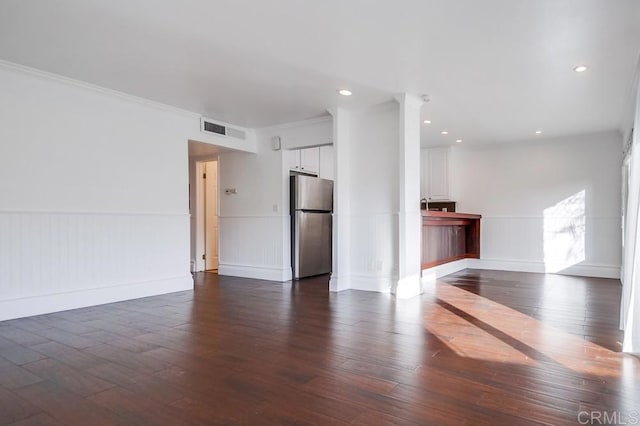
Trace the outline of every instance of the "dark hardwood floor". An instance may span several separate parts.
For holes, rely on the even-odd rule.
[[[0,425],[189,424],[422,424],[573,424],[605,416],[628,422],[640,417],[640,364],[637,358],[622,353],[618,328],[620,286],[618,281],[550,275],[468,270],[444,278],[421,296],[402,301],[385,294],[356,291],[329,294],[325,277],[285,284],[204,274],[196,275],[196,290],[0,323]]]

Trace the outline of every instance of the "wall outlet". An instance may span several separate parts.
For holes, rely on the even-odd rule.
[[[225,189],[225,194],[229,195],[233,194],[237,194],[237,190],[234,188],[229,188]]]

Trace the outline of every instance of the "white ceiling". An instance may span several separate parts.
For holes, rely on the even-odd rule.
[[[371,104],[387,100],[396,93],[430,94],[433,100],[423,107],[423,118],[432,120],[431,126],[423,125],[423,144],[435,145],[461,138],[467,143],[498,142],[530,139],[537,128],[546,136],[594,132],[619,128],[628,106],[634,70],[640,50],[640,0],[333,0],[313,1],[285,0],[1,0],[0,5],[0,58],[194,111],[210,117],[249,127],[261,127],[325,115],[327,107]],[[349,98],[338,97],[336,89],[348,86],[355,94]],[[591,68],[580,75],[571,69],[582,62]],[[444,128],[451,133],[446,137],[439,135]]]

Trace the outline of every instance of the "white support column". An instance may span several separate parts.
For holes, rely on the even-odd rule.
[[[399,228],[398,249],[398,280],[392,291],[398,298],[408,298],[422,293],[421,276],[421,225],[420,202],[420,109],[423,102],[419,97],[404,93],[395,97],[400,105],[399,115],[399,201],[398,224]]]
[[[351,260],[350,221],[350,158],[349,135],[349,113],[341,107],[329,110],[333,117],[334,189],[333,238],[333,245],[332,258],[333,268],[329,285],[329,290],[335,292],[350,289],[350,264]]]

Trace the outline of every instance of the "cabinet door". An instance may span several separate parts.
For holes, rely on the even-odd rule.
[[[449,147],[443,147],[441,148],[432,148],[428,150],[427,175],[428,173],[428,187],[429,199],[434,201],[439,200],[449,200],[450,195],[449,190]]]
[[[313,173],[317,174],[319,170],[319,150],[318,146],[313,148],[306,148],[300,150],[300,167],[301,171],[308,173]]]
[[[285,157],[285,161],[287,162],[289,169],[294,170],[299,170],[300,168],[300,150],[285,150],[284,152],[283,150]]]
[[[323,179],[334,180],[334,169],[333,146],[331,145],[328,145],[319,147],[320,160],[319,161],[319,171],[318,176]]]

